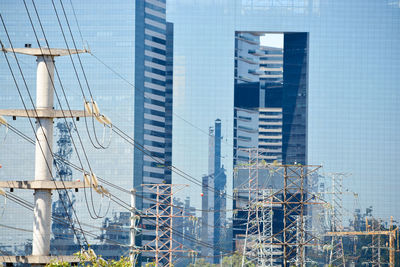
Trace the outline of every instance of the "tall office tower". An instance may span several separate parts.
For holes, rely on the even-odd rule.
[[[308,34],[303,32],[293,33],[283,33],[284,39],[284,48],[277,48],[260,45],[260,37],[264,33],[256,32],[235,32],[235,82],[234,105],[234,165],[239,161],[245,161],[248,155],[238,149],[251,147],[256,148],[267,149],[266,159],[269,163],[275,160],[290,164],[297,163],[306,164],[306,157],[307,143],[306,139],[307,129],[307,101],[308,57]]]
[[[225,170],[221,162],[221,142],[222,138],[221,131],[221,120],[217,119],[215,122],[214,135],[214,158],[213,156],[214,162],[213,161],[214,169],[214,183],[213,187],[215,191],[214,192],[214,224],[215,228],[214,233],[214,263],[218,263],[221,257],[217,257],[221,252],[219,248],[223,247],[224,243],[224,239],[226,238],[226,233],[223,229],[225,228],[226,224],[226,175]]]
[[[234,91],[234,149],[234,165],[241,161],[247,161],[248,157],[246,153],[239,148],[245,148],[256,147],[258,142],[258,116],[260,77],[261,73],[259,69],[260,59],[258,58],[264,54],[260,49],[260,38],[259,34],[250,32],[235,32],[235,56]]]
[[[262,46],[259,48],[263,51],[263,55],[260,58],[260,70],[262,74],[260,76],[260,108],[267,107],[282,107],[282,99],[283,73],[283,49],[274,47]]]
[[[202,241],[207,243],[212,244],[213,248],[206,248],[202,249],[202,255],[207,255],[212,256],[209,261],[215,263],[219,262],[219,257],[221,250],[225,243],[226,233],[223,229],[225,228],[226,224],[226,175],[225,170],[221,162],[221,142],[222,138],[221,131],[221,119],[216,119],[214,127],[209,127],[209,164],[208,169],[209,175],[203,176],[202,221]]]
[[[215,131],[213,127],[209,127],[208,148],[208,174],[202,177],[202,205],[201,228],[201,238],[202,242],[212,245],[214,244],[214,232],[215,228],[213,226],[215,222],[215,217],[213,216],[214,206],[215,196],[214,198],[215,191],[210,189],[214,187],[214,179],[215,161],[214,163],[215,155]],[[214,255],[214,248],[207,246],[201,246],[201,256],[208,256],[208,262],[213,262],[212,258]]]
[[[308,33],[283,33],[284,39],[284,48],[278,48],[259,45],[261,32],[235,32],[235,82],[234,105],[234,165],[239,161],[246,161],[247,155],[238,149],[251,147],[266,149],[265,160],[270,163],[275,160],[289,164],[297,163],[306,164],[306,157],[307,143],[306,139],[307,129],[307,102],[308,52]]]
[[[248,153],[239,149],[244,148],[259,148],[260,158],[269,163],[276,162],[287,164],[306,164],[307,94],[307,54],[308,38],[307,33],[284,33],[284,49],[260,45],[260,36],[265,34],[258,32],[236,32],[235,45],[235,71],[234,106],[234,166],[245,164],[248,159]],[[247,212],[242,210],[247,204],[248,194],[240,191],[233,202],[233,208],[239,210],[233,221],[233,230],[234,240],[240,242],[238,237],[245,234],[245,225],[247,218]],[[273,179],[268,179],[268,173],[259,172],[259,180],[269,181],[264,186],[281,188],[280,182]],[[235,175],[232,188],[236,188],[248,180],[248,173],[240,172]]]
[[[171,170],[165,166],[170,166],[172,157],[172,89],[173,25],[166,22],[165,0],[147,0],[143,1],[136,1],[135,34],[135,84],[134,139],[148,151],[145,155],[139,148],[134,150],[134,186],[139,189],[142,184],[154,184],[171,183]],[[143,220],[143,231],[137,245],[141,245],[155,239],[154,224],[153,220]],[[137,208],[142,209],[149,208],[153,201],[144,199],[141,197],[150,198],[155,197],[145,192],[136,198]],[[142,253],[142,260],[145,261],[154,256],[150,253]]]
[[[251,148],[256,148],[258,145],[258,126],[259,114],[258,110],[260,102],[260,76],[261,72],[259,70],[260,58],[264,53],[260,49],[260,37],[257,33],[245,32],[235,32],[235,58],[234,62],[235,66],[234,79],[234,130],[233,159],[233,166],[248,163],[248,153],[242,149]],[[246,227],[243,227],[247,221],[247,214],[244,210],[246,203],[246,194],[239,194],[233,201],[233,209],[239,210],[233,220],[233,236],[235,242],[237,235],[244,235]],[[233,188],[236,188],[248,179],[248,174],[244,173],[236,174],[233,183]]]
[[[283,74],[283,49],[274,47],[262,46],[260,48],[264,54],[260,58],[260,70],[262,73],[260,77],[260,96],[259,119],[259,124],[258,128],[259,134],[258,146],[263,152],[261,156],[262,159],[269,163],[275,162],[282,162],[282,126],[283,122],[282,107]]]
[[[307,137],[308,91],[308,33],[301,32],[295,33],[284,33],[283,82],[282,103],[283,117],[283,126],[282,159],[284,164],[293,164],[298,163],[303,164],[307,164]]]
[[[282,127],[283,123],[282,118],[282,108],[265,107],[263,108],[259,107],[259,112],[258,147],[262,152],[260,158],[264,160],[268,163],[278,162],[282,163]]]
[[[165,127],[166,131],[165,136],[165,166],[172,166],[172,134],[173,108],[173,23],[167,22],[166,48],[166,81],[165,104]],[[165,179],[167,183],[172,183],[172,172],[170,168],[165,168]]]

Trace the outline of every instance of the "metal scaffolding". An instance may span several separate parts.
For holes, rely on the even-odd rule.
[[[281,243],[283,247],[283,266],[287,266],[292,262],[297,266],[305,266],[306,259],[305,256],[305,250],[307,246],[316,245],[317,237],[310,232],[306,224],[306,213],[308,205],[313,205],[324,204],[315,193],[311,192],[308,188],[307,180],[307,176],[318,170],[322,166],[304,165],[283,165],[275,167],[277,171],[282,170],[283,174],[284,186],[282,190],[281,202],[283,206],[284,216],[283,223],[282,238]]]
[[[308,205],[325,204],[319,200],[318,195],[310,191],[308,186],[307,179],[309,175],[317,171],[322,166],[312,165],[294,165],[268,164],[264,161],[259,161],[260,149],[247,149],[249,159],[247,164],[238,165],[235,169],[235,173],[241,170],[248,169],[249,176],[247,183],[242,183],[241,187],[236,189],[239,195],[248,192],[248,203],[244,209],[247,213],[246,231],[243,248],[243,254],[242,267],[246,258],[255,260],[257,266],[272,266],[280,260],[285,267],[294,264],[297,266],[304,266],[306,261],[305,256],[305,250],[306,246],[314,245],[317,237],[312,234],[306,224],[307,209]],[[268,170],[270,180],[273,176],[282,182],[283,186],[269,191],[269,196],[267,193],[266,183],[260,186],[259,179],[259,173],[261,169]],[[275,233],[266,220],[272,223],[273,215],[273,207],[283,210],[283,228]],[[277,253],[275,248],[280,248]]]
[[[143,191],[155,195],[155,203],[150,204],[149,208],[143,210],[141,217],[143,219],[148,218],[154,221],[154,228],[155,239],[144,244],[142,248],[142,252],[150,252],[154,253],[155,261],[154,259],[155,266],[161,267],[162,266],[173,266],[174,254],[179,253],[187,253],[192,250],[185,250],[182,244],[173,239],[173,222],[174,218],[183,217],[190,217],[185,214],[183,208],[173,205],[173,195],[189,185],[171,184],[143,184]]]
[[[329,232],[325,234],[328,236],[388,236],[389,238],[389,248],[388,246],[389,253],[389,261],[388,266],[394,267],[395,265],[395,253],[397,250],[395,244],[395,240],[398,232],[398,228],[397,227],[393,229],[392,230],[392,226],[391,225],[389,230],[369,231],[360,231],[338,232]]]
[[[371,240],[371,244],[368,246],[363,248],[371,251],[371,257],[370,261],[364,262],[363,263],[364,265],[374,267],[379,267],[383,265],[384,263],[381,256],[381,251],[386,247],[382,247],[381,239],[381,235],[372,235]],[[366,230],[374,232],[382,230],[381,229],[381,222],[376,219],[372,218],[370,221],[370,225],[368,224],[368,220],[366,220]]]
[[[258,266],[266,266],[266,257],[263,245],[264,245],[263,238],[269,238],[268,236],[264,237],[262,233],[271,236],[271,233],[263,232],[262,225],[262,220],[264,217],[262,210],[260,195],[259,180],[258,182],[259,174],[259,164],[258,150],[249,150],[249,156],[248,163],[244,165],[244,169],[248,169],[248,183],[243,185],[241,189],[248,192],[248,203],[246,208],[247,214],[246,232],[243,249],[242,267],[245,265],[245,258],[254,259]]]
[[[273,228],[273,198],[271,197],[273,194],[273,189],[262,189],[262,196],[260,205],[261,207],[261,212],[262,218],[261,222],[262,226],[262,240],[264,240],[264,243],[262,247],[265,260],[265,266],[275,266],[275,260],[276,256],[279,252],[276,247],[272,244]]]
[[[332,189],[331,213],[331,224],[330,231],[334,232],[339,231],[343,231],[343,178],[347,175],[343,173],[332,173],[328,176],[331,178],[332,185]],[[329,265],[334,266],[346,266],[345,261],[343,245],[343,240],[342,236],[332,236],[329,256]]]

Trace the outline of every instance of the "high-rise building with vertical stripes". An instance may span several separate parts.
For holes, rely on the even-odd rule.
[[[140,149],[135,149],[134,156],[134,186],[140,189],[142,184],[156,184],[171,183],[171,172],[170,168],[172,157],[172,89],[173,25],[166,22],[166,5],[165,0],[147,0],[143,1],[136,1],[135,36],[135,76],[134,125],[134,140],[144,146],[145,153]],[[149,220],[142,220],[143,230],[137,242],[138,245],[142,245],[155,239],[154,223]],[[146,209],[152,204],[151,195],[140,191],[136,201],[138,209]],[[153,255],[149,253],[142,253],[142,262]]]

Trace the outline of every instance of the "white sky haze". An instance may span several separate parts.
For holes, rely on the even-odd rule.
[[[263,46],[267,46],[274,47],[283,48],[283,34],[281,33],[266,33],[266,34],[260,37],[260,44]]]

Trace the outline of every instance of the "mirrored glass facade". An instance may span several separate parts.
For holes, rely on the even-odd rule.
[[[234,121],[240,117],[244,127],[257,127],[252,121],[259,121],[262,116],[243,107],[235,108],[235,32],[285,33],[285,39],[301,34],[302,42],[285,42],[283,59],[292,70],[282,74],[296,89],[282,101],[283,110],[269,106],[269,100],[281,94],[280,90],[260,93],[266,95],[264,119],[276,116],[295,122],[287,130],[294,135],[282,135],[282,146],[275,147],[274,157],[300,162],[323,165],[322,174],[334,172],[346,173],[343,183],[350,193],[343,196],[345,205],[351,212],[356,204],[362,212],[371,207],[374,216],[388,222],[391,216],[400,221],[399,192],[400,124],[400,75],[400,2],[396,0],[369,1],[273,0],[215,0],[73,1],[74,10],[69,1],[63,1],[68,23],[59,0],[55,4],[63,29],[59,25],[51,1],[35,1],[39,19],[30,0],[26,3],[41,46],[47,45],[39,24],[40,19],[50,46],[63,48],[67,46],[90,49],[91,54],[80,54],[81,65],[77,56],[73,57],[79,81],[69,56],[58,57],[55,62],[61,81],[56,76],[55,85],[61,100],[55,99],[55,109],[68,108],[63,89],[71,109],[84,109],[83,93],[88,101],[92,94],[101,110],[120,129],[159,156],[194,177],[198,182],[185,178],[162,167],[133,147],[131,141],[124,139],[90,118],[77,121],[73,136],[76,146],[70,159],[78,168],[91,169],[101,178],[117,186],[106,187],[122,200],[117,203],[88,190],[75,193],[75,209],[83,228],[89,232],[86,237],[91,244],[109,246],[109,251],[117,246],[127,253],[129,191],[133,186],[140,192],[143,180],[189,184],[189,188],[178,195],[181,200],[190,195],[191,203],[200,208],[202,202],[201,187],[202,176],[208,173],[208,128],[217,118],[221,119],[221,163],[227,171],[226,179],[228,220],[232,217],[233,174],[234,160],[241,156],[232,149],[240,144],[257,143],[271,139],[273,131],[266,127],[266,139],[257,132],[242,128],[244,134],[234,134],[238,126]],[[32,213],[30,209],[0,196],[0,248],[2,253],[29,254],[32,235]],[[11,130],[0,126],[0,180],[32,180],[34,171],[34,146]],[[27,44],[39,47],[23,1],[4,0],[0,2],[0,10],[14,47],[23,47]],[[34,57],[17,55],[27,86],[27,91],[14,56],[7,53],[27,108],[32,108],[28,92],[35,96],[36,62]],[[23,105],[4,56],[0,57],[0,109],[22,109]],[[28,119],[8,119],[11,125],[34,140],[34,136]],[[8,192],[33,204],[32,192],[16,189],[12,192]],[[298,65],[288,63],[297,57],[302,57],[307,63],[307,73]],[[11,46],[1,25],[0,38],[6,48]],[[84,179],[79,171],[72,168],[72,180]],[[168,49],[168,36],[173,30],[173,48]],[[109,149],[97,149],[93,146],[107,146],[110,139]],[[296,45],[308,49],[299,54]],[[173,65],[167,61],[173,51]],[[53,193],[53,201],[58,200],[58,193]],[[255,76],[248,72],[237,76]],[[290,145],[298,150],[289,153]],[[357,203],[353,200],[354,193],[358,194]],[[174,134],[160,136],[171,130]],[[55,130],[55,142],[60,138]]]
[[[336,172],[350,173],[343,183],[350,190],[358,193],[362,209],[373,205],[375,216],[383,218],[398,217],[400,212],[396,204],[397,194],[398,183],[396,176],[399,171],[396,162],[398,156],[398,135],[399,125],[397,121],[400,111],[397,106],[399,97],[397,73],[400,55],[398,51],[400,10],[398,1],[365,2],[361,1],[264,1],[260,0],[238,1],[195,1],[171,0],[167,3],[167,18],[175,24],[175,55],[176,61],[174,78],[176,82],[174,89],[175,112],[189,121],[196,121],[199,128],[206,129],[211,121],[218,116],[226,127],[221,130],[227,138],[222,143],[222,153],[227,171],[232,170],[231,159],[235,157],[231,151],[234,140],[231,127],[235,128],[233,104],[235,68],[234,63],[235,31],[246,31],[280,33],[308,33],[308,72],[307,157],[303,159],[310,164],[323,164],[323,173]],[[178,118],[174,122],[174,161],[176,165],[199,177],[207,168],[206,136]],[[345,201],[352,210],[353,196],[345,196]],[[228,177],[227,187],[232,189],[232,181]],[[184,148],[194,148],[194,144],[200,144],[198,150]],[[193,189],[193,197],[197,195]]]

